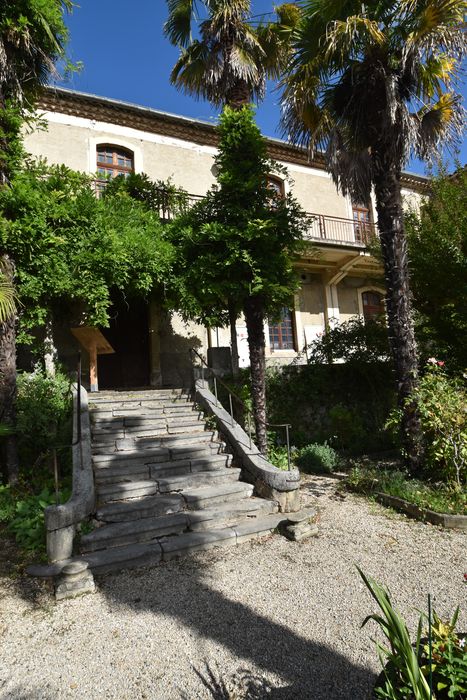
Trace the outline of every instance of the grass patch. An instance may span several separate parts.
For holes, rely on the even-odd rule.
[[[405,472],[399,469],[390,469],[364,465],[352,467],[344,486],[349,490],[366,495],[374,495],[377,491],[403,499],[420,507],[440,513],[467,515],[467,490],[440,483],[432,484],[410,478]]]

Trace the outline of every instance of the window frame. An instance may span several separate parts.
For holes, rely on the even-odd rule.
[[[375,320],[386,316],[385,295],[385,291],[379,288],[372,287],[359,290],[359,302],[361,315],[365,323],[369,321]],[[370,295],[368,294],[376,295],[380,297],[379,312],[368,316],[365,315],[365,308],[377,308],[375,304],[365,304],[365,295]]]
[[[287,307],[283,307],[281,310],[281,320],[277,323],[268,322],[268,333],[269,349],[271,353],[284,352],[297,352],[296,326],[295,311]],[[280,346],[276,347],[272,335],[275,331],[276,328]],[[282,318],[285,311],[287,314],[287,319]],[[284,328],[287,322],[287,326],[290,321],[290,327]]]
[[[99,193],[104,189],[108,180],[121,175],[125,177],[135,173],[135,153],[131,149],[117,144],[107,143],[98,143],[95,148],[95,152],[97,176],[97,189]],[[100,160],[99,158],[102,152],[112,156],[112,164],[105,160]],[[121,157],[130,161],[131,165],[119,165],[118,158]]]

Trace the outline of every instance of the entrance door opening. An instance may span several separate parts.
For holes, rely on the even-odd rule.
[[[149,345],[148,310],[146,301],[132,300],[127,303],[123,302],[114,302],[110,313],[111,319],[109,328],[101,328],[102,333],[115,350],[115,354],[98,356],[98,376],[100,389],[131,388],[149,387],[149,370],[150,364]]]

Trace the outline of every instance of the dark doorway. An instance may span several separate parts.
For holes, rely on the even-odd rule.
[[[147,303],[139,300],[132,300],[127,303],[125,302],[114,303],[110,312],[111,318],[110,327],[99,329],[115,350],[115,354],[98,356],[98,375],[99,389],[144,387],[149,385],[149,344],[148,311]]]

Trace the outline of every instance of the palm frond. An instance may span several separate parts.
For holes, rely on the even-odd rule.
[[[191,30],[191,25],[194,13],[196,12],[196,0],[167,0],[169,15],[167,20],[164,25],[164,34],[172,44],[186,48],[190,43],[192,39]]]
[[[0,271],[0,323],[3,323],[15,314],[17,306],[17,297],[13,286],[4,275]]]
[[[323,48],[323,61],[342,67],[351,58],[358,57],[364,48],[366,51],[372,43],[380,47],[385,43],[386,38],[384,34],[380,29],[377,22],[361,16],[351,16],[342,21],[338,20],[329,25],[326,34],[326,39]]]
[[[462,106],[460,96],[453,93],[443,93],[436,102],[420,110],[416,115],[412,115],[415,123],[418,128],[416,150],[420,157],[429,159],[436,153],[438,145],[442,140],[445,145],[455,144],[463,134],[465,121],[465,111]]]

